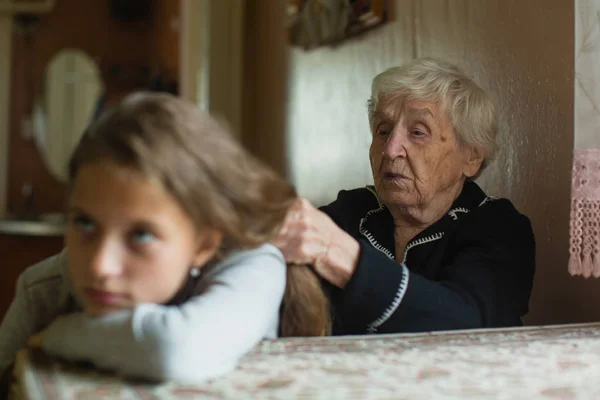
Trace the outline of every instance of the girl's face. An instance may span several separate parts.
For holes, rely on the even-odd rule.
[[[86,312],[92,315],[101,315],[120,310],[130,308],[139,303],[167,303],[178,291],[188,278],[190,269],[202,267],[215,253],[221,243],[221,234],[208,228],[200,233],[174,198],[159,185],[150,181],[139,173],[110,162],[99,162],[82,165],[76,175],[69,198],[69,221],[66,236],[69,269],[75,290]]]

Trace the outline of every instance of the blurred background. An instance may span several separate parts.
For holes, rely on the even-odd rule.
[[[370,140],[366,110],[372,77],[383,70],[421,56],[437,56],[456,63],[494,96],[501,114],[500,155],[478,181],[490,195],[509,197],[532,221],[538,244],[538,268],[528,325],[600,320],[600,285],[597,281],[571,277],[567,274],[571,165],[573,144],[574,4],[572,0],[103,0],[0,0],[0,217],[0,265],[4,266],[0,294],[0,316],[10,300],[17,274],[28,265],[60,250],[62,246],[61,215],[65,196],[64,169],[69,155],[86,125],[101,110],[135,89],[173,92],[226,119],[237,137],[248,149],[289,179],[301,194],[320,206],[334,200],[338,191],[372,183],[367,153]]]

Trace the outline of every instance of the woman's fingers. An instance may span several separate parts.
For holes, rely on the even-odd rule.
[[[340,288],[345,287],[357,265],[360,247],[357,241],[344,231],[326,214],[314,207],[311,203],[304,199],[299,199],[289,210],[282,227],[277,237],[272,243],[279,248],[288,263],[308,264],[312,265],[318,275]]]
[[[321,236],[319,226],[315,223],[319,219],[314,217],[321,213],[305,199],[298,199],[288,212],[281,229],[273,244],[281,250],[287,262],[302,263],[313,263],[319,255],[326,251],[325,242]]]
[[[289,231],[285,234],[281,235],[272,243],[277,247],[278,247],[284,256],[287,262],[298,263],[313,263],[315,254],[318,250],[315,245],[315,242],[308,238],[306,234],[302,232]]]

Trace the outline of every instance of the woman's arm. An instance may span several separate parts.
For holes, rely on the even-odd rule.
[[[358,333],[371,332],[384,333],[413,332],[510,326],[518,325],[522,316],[526,314],[533,281],[535,266],[535,242],[530,223],[526,217],[496,208],[486,215],[470,215],[475,222],[464,226],[439,274],[439,279],[431,280],[409,270],[408,266],[397,263],[375,249],[366,241],[361,240],[360,258],[353,276],[344,289],[335,293],[332,300],[338,319],[342,321],[344,333]]]
[[[130,310],[123,311],[100,317],[90,317],[82,313],[71,314],[58,318],[43,335],[43,347],[48,353],[73,360],[89,361],[99,367],[114,370],[124,375],[151,379],[195,382],[217,376],[232,370],[240,358],[265,337],[275,337],[278,329],[279,310],[285,287],[286,265],[280,252],[272,246],[267,245],[255,250],[239,254],[226,261],[226,265],[219,266],[214,275],[202,278],[210,280],[205,291],[179,306],[166,306],[151,304],[141,304]]]
[[[519,324],[519,318],[526,313],[535,269],[535,241],[529,220],[499,200],[474,212],[469,217],[475,223],[466,224],[447,264],[442,266],[439,280],[431,280],[410,271],[410,266],[398,263],[376,249],[365,239],[356,240],[344,231],[326,214],[316,209],[304,200],[291,209],[276,243],[288,261],[313,264],[320,276],[334,286],[329,290],[337,326],[335,333],[351,334],[413,332],[507,326]]]

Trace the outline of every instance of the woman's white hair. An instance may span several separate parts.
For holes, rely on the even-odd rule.
[[[475,179],[493,159],[497,150],[496,138],[498,129],[498,124],[495,106],[485,91],[456,66],[447,62],[432,58],[420,58],[399,67],[390,68],[373,78],[371,96],[368,102],[369,121],[372,129],[372,122],[374,114],[382,97],[391,95],[401,101],[425,101],[439,104],[445,109],[456,134],[459,145],[465,145],[483,152],[484,160],[478,174],[472,179]]]

